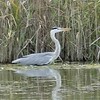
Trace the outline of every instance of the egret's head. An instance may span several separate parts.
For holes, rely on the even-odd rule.
[[[70,28],[65,28],[57,27],[53,27],[51,30],[51,32],[56,33],[60,32],[69,31],[72,29]]]

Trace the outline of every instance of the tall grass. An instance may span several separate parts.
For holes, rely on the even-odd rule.
[[[71,27],[71,31],[69,33],[65,34],[65,33],[61,34],[57,34],[57,38],[58,38],[60,42],[62,47],[61,58],[66,61],[66,60],[71,61],[95,61],[100,60],[100,0],[0,0],[0,62],[11,62],[12,60],[24,55],[37,52],[52,51],[54,50],[54,44],[51,40],[49,34],[51,27],[56,26],[67,27]]]

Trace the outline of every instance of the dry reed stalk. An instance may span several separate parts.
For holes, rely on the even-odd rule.
[[[26,1],[22,0],[6,0],[5,2],[2,0],[0,2],[0,55],[0,62],[10,62],[11,60],[23,55],[32,53],[37,52],[52,51],[54,47],[54,45],[51,40],[49,35],[50,29],[52,26],[71,27],[72,29],[69,33],[65,34],[61,34],[57,35],[62,47],[61,57],[65,60],[74,61],[90,61],[97,60],[99,56],[100,39],[100,20],[99,22],[100,16],[100,2],[97,0],[94,1],[88,0],[89,1],[75,0],[30,0]]]

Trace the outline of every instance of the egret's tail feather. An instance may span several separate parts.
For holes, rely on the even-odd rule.
[[[13,64],[20,63],[20,59],[17,59],[15,60],[12,61]]]

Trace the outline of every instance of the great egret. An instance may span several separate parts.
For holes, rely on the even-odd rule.
[[[53,27],[50,32],[50,35],[52,40],[55,44],[55,51],[53,52],[49,52],[37,53],[23,56],[22,58],[19,58],[11,62],[13,63],[17,63],[23,65],[45,65],[51,63],[56,59],[59,57],[61,50],[60,43],[59,42],[55,37],[55,33],[58,33],[64,31],[70,31],[70,28],[65,28],[57,27]]]

